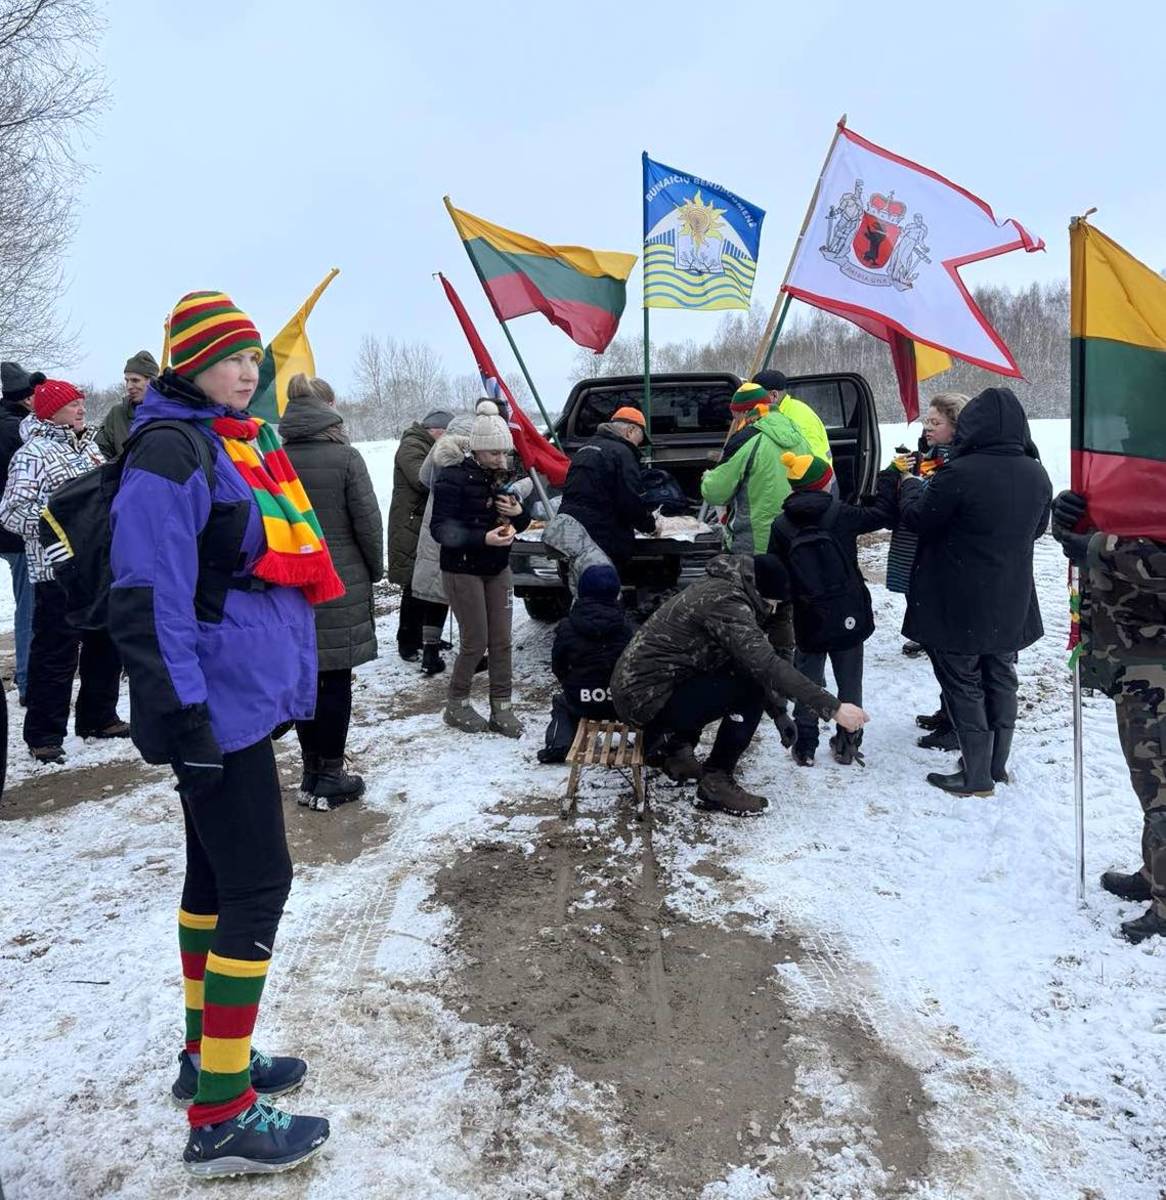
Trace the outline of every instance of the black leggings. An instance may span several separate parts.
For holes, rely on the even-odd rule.
[[[322,758],[335,759],[343,757],[350,723],[352,700],[352,670],[334,670],[318,672],[317,699],[313,720],[296,722],[296,729],[303,754],[315,754]]]
[[[646,741],[650,750],[663,736],[672,735],[695,747],[704,727],[714,720],[721,720],[714,743],[705,765],[708,771],[731,772],[752,739],[764,710],[764,690],[749,677],[727,672],[697,675],[680,683],[656,718],[646,728]]]
[[[188,913],[219,916],[212,949],[220,956],[255,961],[271,958],[274,940],[292,880],[292,866],[286,840],[280,785],[271,739],[266,738],[252,746],[223,755],[223,785],[212,794],[195,800],[193,806],[182,800],[186,837],[186,871],[181,906]]]

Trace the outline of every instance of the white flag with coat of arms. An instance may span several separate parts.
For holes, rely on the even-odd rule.
[[[1004,375],[1021,376],[1010,350],[974,302],[958,273],[963,265],[1017,249],[1040,250],[1045,245],[1015,220],[997,221],[987,203],[934,172],[881,148],[842,125],[821,177],[815,201],[783,290],[807,303],[842,316],[889,342],[895,332]]]

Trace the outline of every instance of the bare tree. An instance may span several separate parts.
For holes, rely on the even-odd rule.
[[[71,341],[57,317],[56,304],[61,288],[61,258],[73,231],[73,196],[83,168],[78,157],[78,143],[107,99],[103,74],[91,56],[100,28],[92,0],[0,0],[0,345],[8,355],[25,358],[38,365],[57,365],[67,356]]]

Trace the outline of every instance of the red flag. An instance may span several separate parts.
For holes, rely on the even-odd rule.
[[[569,458],[542,435],[519,407],[495,365],[452,285],[439,273],[443,287],[466,337],[482,379],[485,394],[493,398],[503,396],[508,407],[508,420],[517,453],[527,471],[536,470],[554,486],[563,487],[570,464]]]

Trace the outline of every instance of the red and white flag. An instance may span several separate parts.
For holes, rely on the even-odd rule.
[[[933,346],[981,367],[1012,377],[1022,375],[1010,351],[973,300],[957,272],[966,264],[1016,250],[1042,250],[1045,244],[1014,220],[997,221],[987,203],[929,169],[893,154],[841,125],[823,172],[807,223],[783,290],[802,301],[842,316],[894,346],[898,335]]]
[[[519,459],[527,470],[538,470],[555,487],[563,486],[571,462],[565,454],[541,434],[516,402],[505,381],[497,370],[489,353],[452,285],[439,273],[443,288],[469,344],[483,383],[484,394],[493,399],[504,399],[508,409],[508,422]]]

